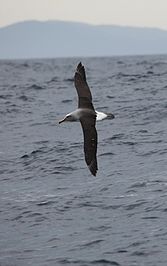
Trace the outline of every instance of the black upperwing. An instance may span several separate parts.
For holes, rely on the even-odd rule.
[[[95,125],[96,125],[96,115],[93,104],[92,103],[92,97],[91,92],[87,83],[86,78],[85,70],[84,66],[80,62],[77,67],[74,78],[75,85],[78,95],[79,100],[78,103],[78,108],[83,108],[87,109],[86,113],[80,119],[81,124],[82,126],[84,138],[84,151],[86,164],[87,164],[91,173],[92,173],[95,177],[98,169],[96,153],[97,153],[97,133]]]
[[[97,144],[98,140],[97,133],[95,125],[96,121],[96,115],[92,114],[89,114],[91,115],[81,118],[80,121],[82,126],[84,138],[84,146],[85,160],[88,166],[91,173],[92,173],[95,177],[98,169],[96,153],[97,153]]]
[[[74,81],[78,96],[78,108],[86,108],[94,110],[94,108],[92,102],[92,97],[91,92],[86,80],[85,68],[84,67],[80,62],[77,67],[74,78]]]

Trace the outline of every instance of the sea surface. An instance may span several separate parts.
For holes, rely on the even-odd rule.
[[[77,266],[109,266],[167,266],[167,56],[145,56],[93,58],[85,58],[0,61],[0,266],[60,266],[64,265]],[[66,123],[59,125],[58,120],[63,118],[66,113],[74,110],[77,106],[77,96],[73,81],[75,69],[80,60],[85,65],[88,82],[92,92],[94,105],[98,111],[112,112],[115,116],[115,120],[106,120],[97,122],[98,139],[98,161],[99,169],[96,178],[91,175],[84,160],[83,145],[83,135],[80,123]]]

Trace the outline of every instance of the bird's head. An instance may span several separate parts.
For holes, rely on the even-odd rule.
[[[63,119],[59,121],[59,125],[60,124],[63,122],[70,122],[75,121],[73,116],[69,114],[67,114]]]

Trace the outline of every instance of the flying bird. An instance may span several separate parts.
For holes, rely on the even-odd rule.
[[[92,101],[92,95],[86,79],[85,69],[81,62],[80,62],[77,67],[75,72],[74,81],[78,96],[78,109],[72,112],[67,114],[63,119],[59,121],[59,125],[60,123],[69,121],[71,122],[76,121],[80,121],[83,130],[84,142],[84,148],[85,160],[88,167],[93,176],[97,176],[96,175],[98,169],[97,158],[97,148],[98,138],[96,128],[96,121],[106,119],[113,119],[114,115],[110,113],[105,113],[96,111],[94,108]]]

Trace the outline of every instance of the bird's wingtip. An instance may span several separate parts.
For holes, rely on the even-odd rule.
[[[90,170],[92,175],[96,177],[97,171],[96,169],[96,171],[92,171]]]
[[[93,160],[90,165],[88,165],[90,171],[93,176],[96,176],[98,168],[97,164],[97,160]]]
[[[82,66],[82,65],[81,61],[80,61],[77,66],[77,70],[79,70]]]

